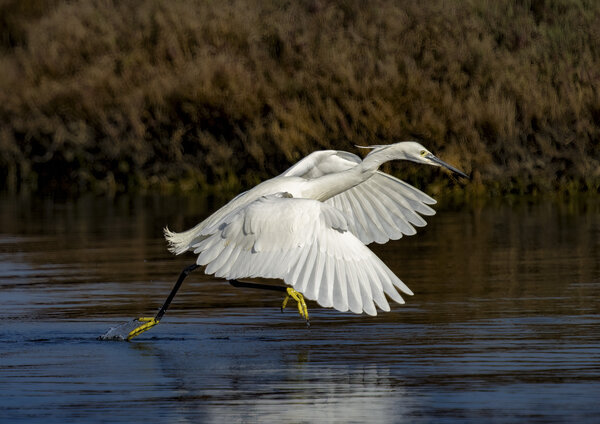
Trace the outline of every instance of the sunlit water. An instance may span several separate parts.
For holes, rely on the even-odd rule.
[[[163,301],[182,268],[194,261],[193,256],[173,257],[166,251],[160,228],[167,225],[179,231],[204,216],[219,201],[154,197],[85,198],[75,201],[4,197],[0,199],[0,422],[171,422],[321,422],[417,423],[422,422],[599,422],[600,410],[600,202],[494,204],[485,206],[443,207],[416,236],[372,248],[416,293],[404,304],[374,318],[325,310],[309,302],[312,324],[308,329],[292,307],[280,313],[281,295],[236,288],[195,271],[186,282],[161,324],[131,342],[103,342],[95,339],[112,326],[141,315],[152,315]]]

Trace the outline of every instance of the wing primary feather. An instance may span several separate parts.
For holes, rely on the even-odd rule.
[[[373,302],[373,295],[371,291],[370,279],[366,272],[365,263],[368,261],[363,259],[357,268],[358,272],[359,281],[359,285],[362,299],[363,308],[364,312],[370,315],[376,315],[376,311]]]
[[[360,285],[363,307],[364,312],[372,316],[376,316],[377,312],[373,300],[372,293],[371,293],[369,281],[368,280],[363,282]]]
[[[382,172],[378,172],[372,179],[382,186],[386,187],[388,191],[394,193],[396,197],[402,197],[410,204],[411,208],[424,215],[430,215],[435,214],[435,211],[427,205],[437,203],[436,201],[421,191],[403,181]]]
[[[425,193],[413,186],[409,184],[402,180],[396,179],[403,187],[405,189],[405,193],[412,195],[418,201],[420,201],[427,205],[432,205],[437,204],[437,201]],[[389,174],[388,177],[392,177]]]
[[[335,279],[334,286],[332,292],[332,299],[333,307],[337,310],[343,312],[348,311],[348,307],[347,282],[345,274],[345,268],[342,260],[334,258],[335,270]]]
[[[365,215],[361,205],[355,194],[353,190],[347,192],[347,194],[343,197],[346,201],[348,205],[348,209],[352,212],[353,221],[352,223],[354,228],[356,229],[354,233],[363,243],[368,244],[374,241],[374,238],[368,230],[369,227],[367,223],[368,222]]]
[[[386,196],[382,197],[390,197],[395,199],[396,203],[396,207],[401,207],[403,214],[408,221],[414,225],[421,227],[426,225],[426,221],[422,217],[418,215],[410,205],[407,200],[404,196],[399,196],[386,186],[379,184],[377,181],[373,183],[376,184],[381,192],[385,193]]]
[[[313,244],[308,248],[309,252],[298,276],[297,280],[294,284],[294,288],[303,294],[310,278],[314,264],[316,259],[318,248]]]
[[[394,202],[390,207],[393,210],[399,209],[402,215],[403,219],[413,224],[421,227],[427,224],[425,220],[416,213],[414,209],[409,203],[405,197],[397,194],[393,190],[377,181],[376,180],[373,184],[377,186],[380,192],[383,193],[382,199],[388,199]]]
[[[335,263],[336,259],[332,256],[325,253],[324,254],[326,257],[325,263],[325,267],[323,275],[324,277],[321,287],[325,286],[324,287],[325,290],[320,290],[324,295],[323,303],[329,307],[333,307],[333,293],[335,281]]]
[[[428,205],[432,205],[437,203],[437,201],[425,193],[413,186],[409,184],[404,181],[397,178],[381,171],[377,171],[376,176],[399,185],[402,186],[402,191],[406,196],[410,196],[414,199],[418,201]]]
[[[404,304],[405,302],[393,284],[392,279],[390,275],[391,271],[387,272],[389,270],[382,261],[381,263],[375,263],[374,266],[375,269],[380,278],[384,292],[388,295],[391,299],[400,304]]]
[[[298,259],[294,267],[288,275],[286,282],[292,286],[296,287],[297,281],[306,261],[306,259],[309,253],[309,250],[306,245],[302,248]]]
[[[348,291],[348,305],[350,310],[354,313],[358,314],[362,313],[363,308],[362,305],[362,299],[359,286],[358,275],[357,267],[355,262],[348,262],[347,273],[346,272],[349,290]]]
[[[382,226],[379,220],[377,220],[378,212],[374,209],[373,205],[373,201],[378,201],[373,198],[371,192],[367,190],[363,187],[357,186],[355,190],[356,190],[356,195],[365,212],[365,214],[369,219],[367,223],[368,224],[370,223],[376,225],[380,232],[385,234],[385,230]]]
[[[382,310],[386,312],[390,311],[390,307],[385,297],[383,289],[383,285],[373,263],[370,261],[365,262],[365,272],[369,275],[370,279],[371,289],[373,300],[378,307]]]
[[[382,268],[387,274],[390,278],[392,284],[403,292],[409,295],[413,295],[413,292],[386,266],[379,258],[375,256],[376,259],[378,263],[380,263]]]
[[[381,201],[390,213],[395,224],[399,229],[402,234],[408,235],[412,235],[416,233],[416,231],[412,226],[406,216],[407,212],[412,213],[403,205],[402,200],[397,199],[388,192],[384,187],[380,187],[380,192],[385,195],[381,196]]]
[[[308,298],[312,300],[319,298],[320,289],[323,285],[324,255],[317,247],[317,253],[315,261],[311,275],[306,287],[298,287],[298,291],[300,291]]]
[[[386,228],[387,234],[390,239],[395,240],[401,238],[403,234],[397,223],[396,205],[389,201],[389,199],[384,196],[376,199],[374,195],[370,196],[374,199],[373,207],[378,211],[381,218]]]
[[[399,289],[404,293],[412,296],[414,294],[406,284],[397,277],[394,275],[392,279],[392,283]]]
[[[357,200],[362,207],[366,217],[368,217],[365,228],[371,233],[373,237],[373,241],[380,243],[384,243],[389,240],[385,231],[377,218],[377,214],[371,205],[371,204],[367,195],[366,197],[364,192],[360,192],[360,199],[358,193],[356,194]]]

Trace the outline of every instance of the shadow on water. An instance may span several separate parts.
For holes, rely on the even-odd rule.
[[[196,271],[187,281],[162,323],[130,343],[100,342],[95,339],[108,328],[136,316],[151,314],[162,302],[181,269],[194,258],[168,255],[160,230],[167,224],[176,231],[192,225],[214,208],[209,198],[123,197],[114,199],[90,198],[61,202],[36,199],[1,198],[0,206],[0,382],[0,412],[7,422],[142,422],[275,422],[478,422],[491,419],[504,422],[594,421],[600,412],[600,332],[597,311],[600,283],[600,202],[496,204],[477,207],[443,208],[417,236],[371,248],[416,292],[406,303],[376,317],[354,316],[309,305],[313,326],[308,330],[292,308],[280,314],[280,295],[235,288]]]

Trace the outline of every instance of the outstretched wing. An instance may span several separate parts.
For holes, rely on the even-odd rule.
[[[379,170],[371,178],[356,186],[327,200],[327,203],[342,211],[348,216],[349,230],[354,234],[365,244],[369,244],[373,242],[384,243],[391,239],[395,240],[400,238],[404,235],[414,235],[416,231],[415,227],[424,227],[427,223],[419,214],[427,216],[435,215],[435,211],[427,204],[436,204],[435,200],[409,184]]]
[[[321,306],[334,308],[338,310],[376,315],[375,304],[384,311],[390,310],[385,294],[398,303],[405,303],[397,290],[412,295],[411,291],[386,265],[349,231],[346,217],[335,208],[316,200],[287,198],[281,195],[261,197],[247,206],[227,216],[220,222],[204,230],[205,239],[193,246],[198,255],[197,264],[207,266],[205,273],[228,279],[258,277],[282,279],[307,298],[318,302]]]
[[[379,170],[371,178],[356,186],[325,201],[345,213],[348,218],[348,228],[354,234],[365,244],[369,244],[373,242],[384,243],[391,239],[398,239],[405,235],[412,235],[416,233],[415,227],[424,227],[427,223],[420,215],[430,216],[435,214],[434,210],[428,206],[437,203],[434,199],[411,185]],[[305,178],[315,178],[332,173],[342,172],[355,166],[362,161],[359,157],[349,152],[329,150],[313,153],[287,170],[283,175],[288,176],[297,176]]]

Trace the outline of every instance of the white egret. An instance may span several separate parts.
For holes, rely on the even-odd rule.
[[[282,308],[291,296],[297,301],[300,314],[308,321],[308,313],[303,297],[316,301],[320,306],[376,316],[376,306],[385,312],[390,310],[386,296],[400,304],[405,303],[398,291],[410,295],[414,294],[366,245],[372,242],[382,243],[416,233],[415,227],[427,225],[421,215],[432,215],[436,212],[428,206],[436,203],[434,199],[407,183],[378,170],[383,163],[393,160],[406,160],[434,166],[442,166],[463,177],[468,175],[439,159],[419,143],[409,141],[388,145],[368,146],[371,151],[363,160],[351,153],[332,150],[314,152],[278,176],[266,181],[239,195],[190,230],[177,233],[164,228],[170,251],[178,255],[190,251],[198,256],[195,264],[184,270],[161,310],[154,318],[141,318],[133,322],[138,324],[126,337],[131,338],[158,323],[184,279],[195,268],[206,265],[205,272],[229,280],[234,286],[253,287],[287,292]],[[240,282],[236,279],[255,277],[282,279],[288,287]]]

